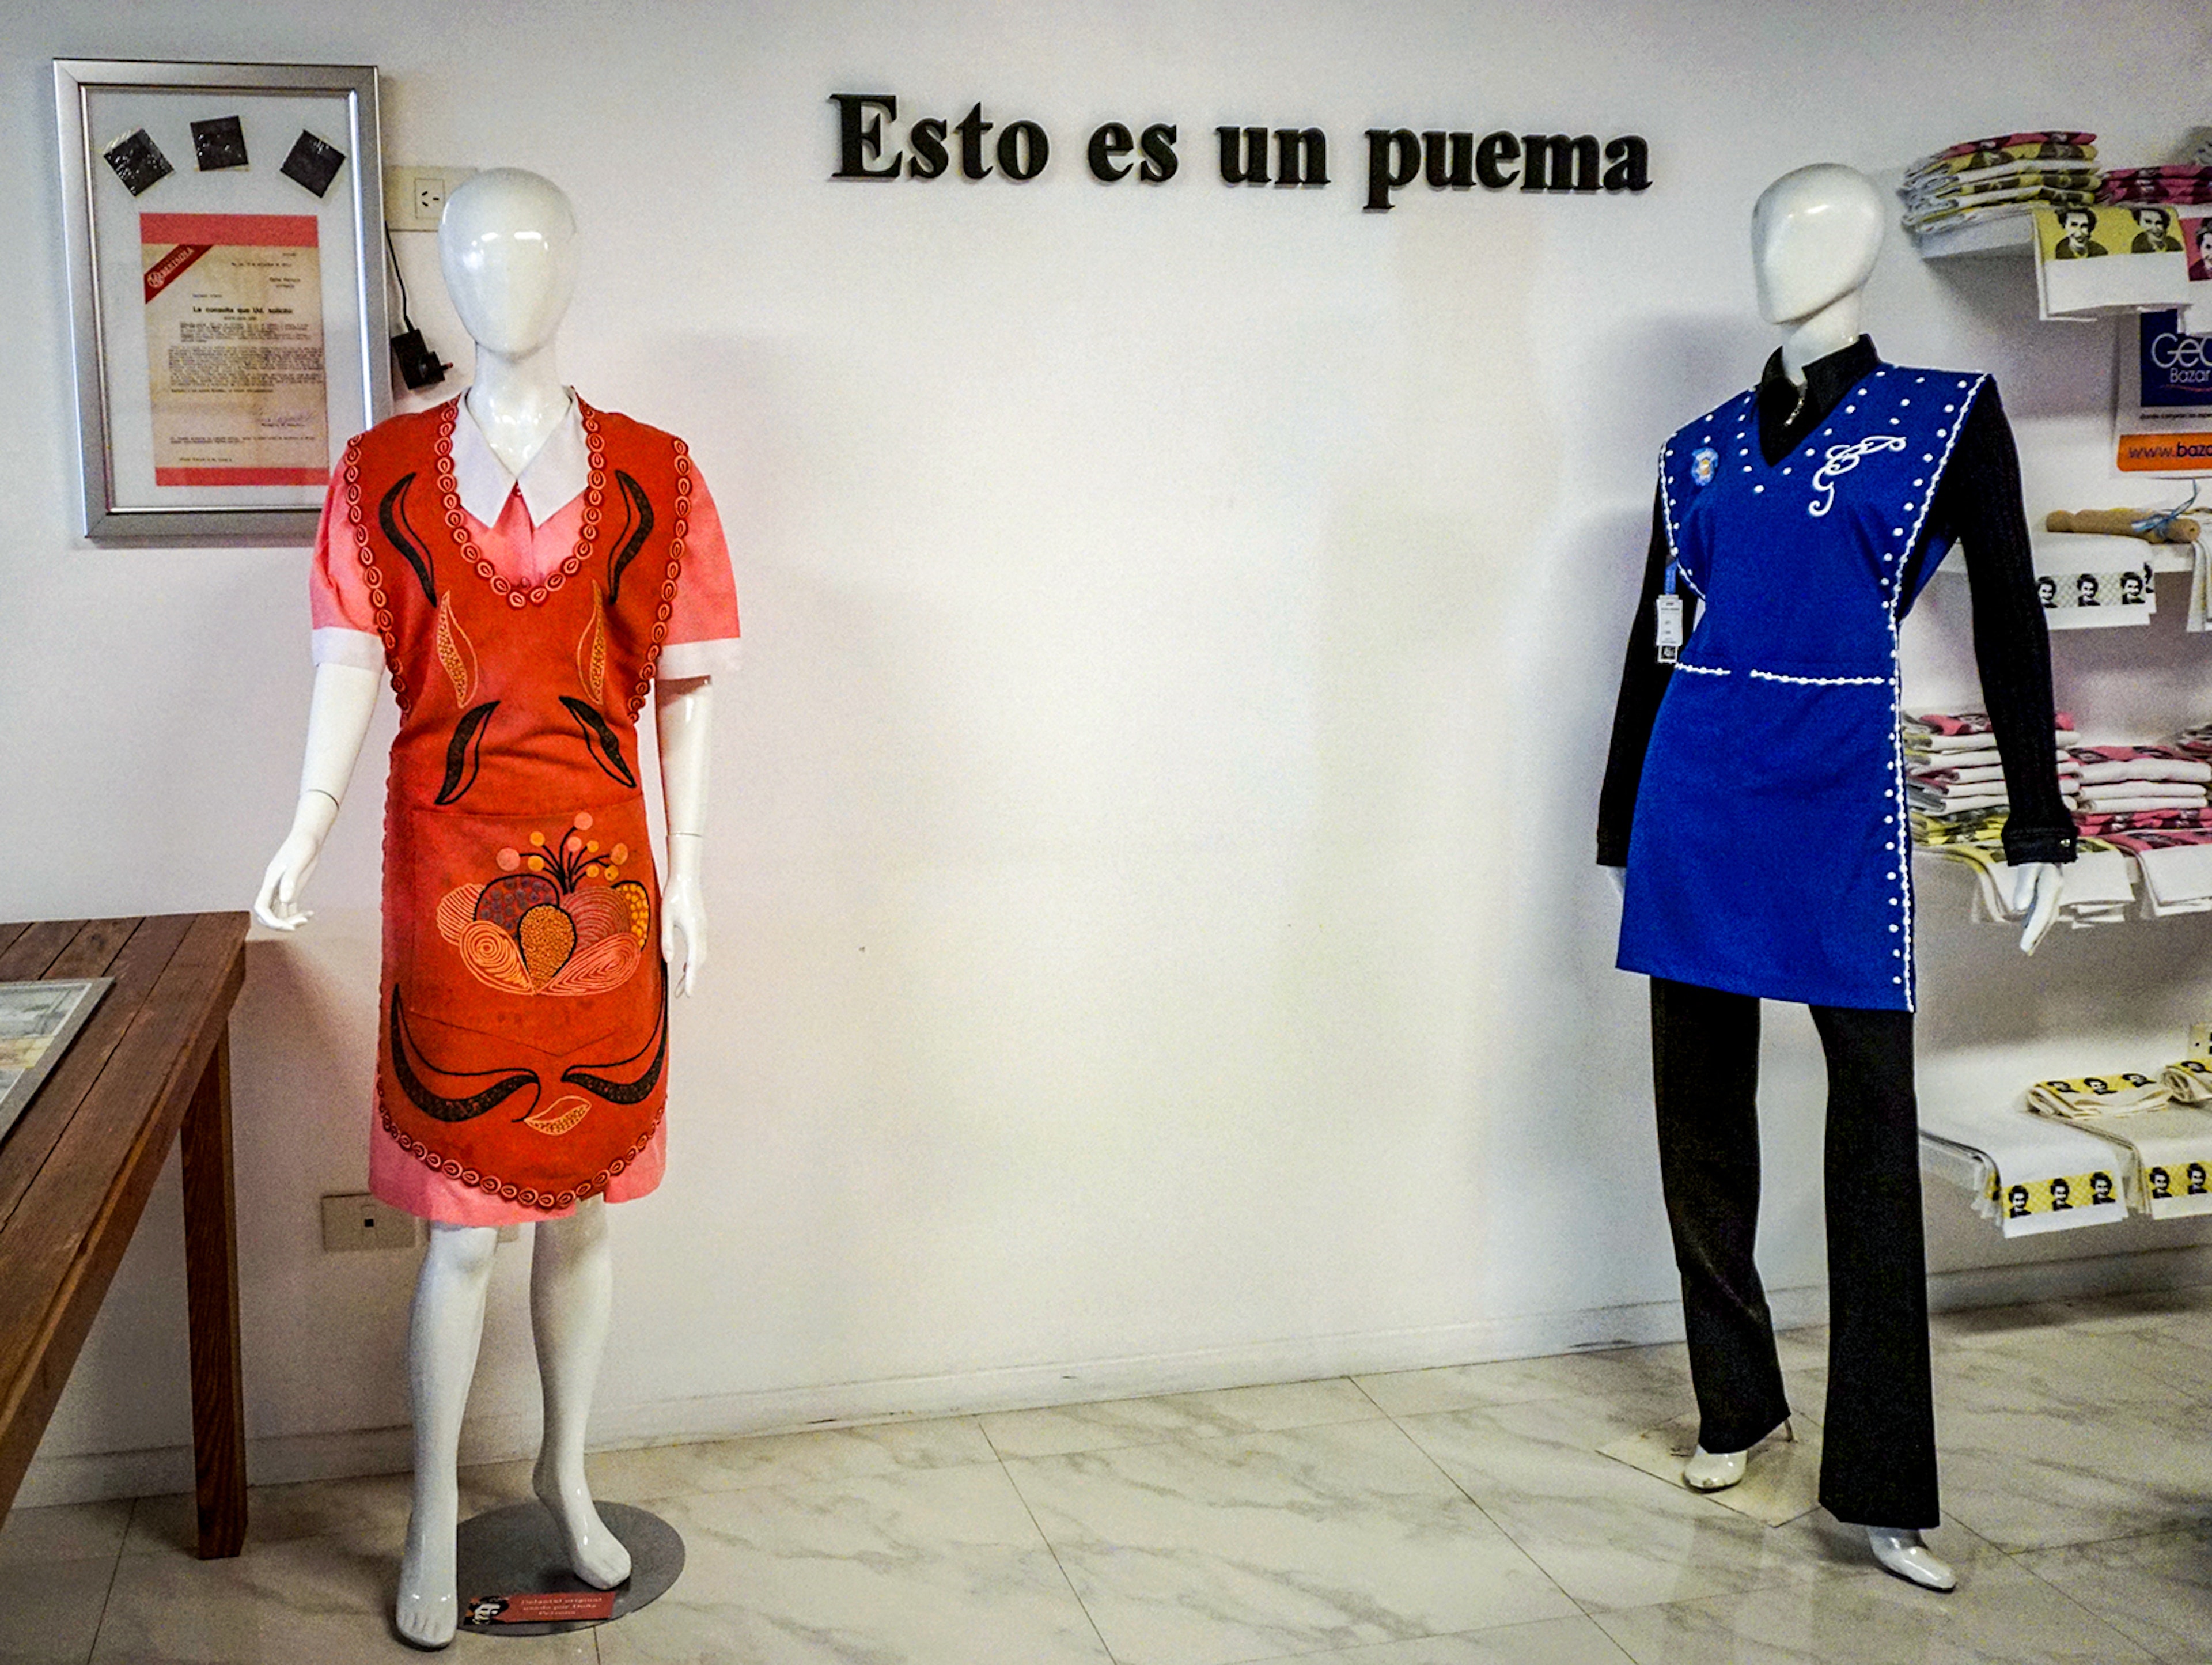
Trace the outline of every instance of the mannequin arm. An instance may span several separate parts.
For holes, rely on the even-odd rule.
[[[252,908],[257,920],[265,927],[293,932],[312,915],[297,905],[337,814],[358,758],[375,703],[380,679],[378,672],[349,665],[326,664],[316,667],[300,794],[292,828],[266,871]]]
[[[2055,921],[2063,893],[2063,871],[2057,864],[2032,861],[2014,869],[2012,902],[2015,910],[2027,915],[2021,941],[2021,952],[2033,955]]]
[[[662,891],[661,951],[668,964],[672,990],[679,996],[689,994],[707,956],[706,917],[700,878],[708,798],[708,748],[712,712],[711,678],[664,679],[656,684],[656,720],[668,841],[667,872]]]

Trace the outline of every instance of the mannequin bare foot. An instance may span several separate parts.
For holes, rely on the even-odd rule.
[[[1742,1481],[1746,1470],[1748,1452],[1709,1453],[1700,1445],[1693,1449],[1682,1471],[1683,1482],[1690,1488],[1702,1492],[1712,1492],[1729,1488]]]
[[[441,1487],[434,1483],[417,1485],[401,1566],[395,1616],[396,1626],[404,1640],[422,1649],[441,1649],[452,1643],[457,1630],[456,1560],[455,1547],[459,1505],[457,1485],[450,1481]]]
[[[533,1474],[533,1490],[562,1528],[574,1573],[583,1581],[599,1589],[612,1589],[625,1581],[631,1573],[631,1556],[599,1516],[580,1466],[573,1477],[561,1477],[550,1453],[542,1451]]]
[[[1923,1588],[1942,1593],[1955,1589],[1958,1581],[1955,1571],[1925,1547],[1920,1531],[1870,1527],[1867,1530],[1870,1548],[1877,1562],[1893,1574]]]

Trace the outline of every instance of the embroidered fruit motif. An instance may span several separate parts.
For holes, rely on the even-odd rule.
[[[485,884],[473,910],[473,918],[490,921],[512,933],[518,931],[523,917],[538,906],[558,903],[560,891],[554,881],[537,874],[515,874]]]
[[[644,886],[636,881],[623,881],[611,887],[615,896],[628,903],[627,927],[636,945],[642,951],[648,939],[651,916],[650,900]]]
[[[572,1130],[582,1121],[592,1108],[589,1101],[579,1096],[568,1095],[555,1099],[550,1103],[522,1119],[522,1124],[546,1135],[557,1136]]]
[[[604,599],[594,584],[594,600],[590,617],[578,646],[577,662],[580,681],[592,702],[602,700],[608,656],[608,634],[605,623]]]
[[[477,684],[478,665],[474,647],[453,612],[451,593],[438,604],[434,630],[434,647],[437,658],[454,686],[457,705],[467,708]]]
[[[578,935],[575,921],[558,905],[546,904],[531,908],[521,919],[517,933],[525,966],[534,986],[542,987],[566,964],[574,951]]]
[[[549,844],[544,833],[532,833],[527,848],[502,848],[495,857],[504,874],[486,883],[459,885],[441,898],[435,914],[440,933],[454,944],[471,974],[491,987],[515,994],[584,995],[609,992],[627,981],[636,970],[651,933],[652,899],[643,883],[619,877],[630,853],[623,842],[605,850],[587,836],[594,822],[589,812],[580,812],[556,843]],[[574,1122],[553,1128],[532,1117],[540,1131],[565,1132]]]

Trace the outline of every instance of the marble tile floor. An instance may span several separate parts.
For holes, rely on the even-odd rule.
[[[1939,1316],[1935,1352],[1947,1520],[1934,1540],[1961,1569],[1961,1589],[1938,1598],[1875,1571],[1858,1534],[1816,1513],[1773,1529],[1596,1454],[1599,1446],[1690,1407],[1684,1350],[1670,1346],[599,1454],[592,1465],[602,1496],[654,1507],[684,1533],[690,1561],[672,1594],[618,1625],[548,1639],[460,1638],[452,1656],[507,1665],[555,1660],[630,1665],[1226,1665],[1298,1660],[1318,1665],[1753,1665],[1753,1662],[2212,1662],[2212,1288]],[[16,1510],[0,1528],[0,1664],[151,1661],[322,1665],[410,1658],[385,1619],[407,1504],[402,1476],[256,1488],[248,1551],[231,1562],[198,1563],[183,1497]],[[1783,1338],[1794,1398],[1819,1414],[1826,1337],[1811,1330]],[[527,1473],[520,1463],[466,1471],[467,1510],[526,1495]]]

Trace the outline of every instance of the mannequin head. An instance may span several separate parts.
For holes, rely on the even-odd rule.
[[[1769,324],[1794,325],[1864,288],[1880,252],[1887,215],[1879,192],[1872,181],[1853,168],[1832,163],[1805,167],[1778,178],[1760,195],[1753,211],[1751,241],[1760,313]]]
[[[550,343],[574,293],[579,263],[575,216],[566,195],[550,181],[527,171],[501,167],[474,174],[449,196],[440,222],[439,240],[441,270],[459,319],[479,348],[503,357],[519,359]]]

